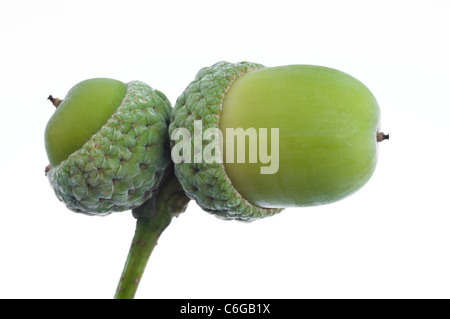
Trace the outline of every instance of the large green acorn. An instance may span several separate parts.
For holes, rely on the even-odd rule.
[[[48,123],[45,132],[45,144],[50,164],[46,169],[49,180],[57,196],[70,210],[87,214],[105,215],[112,212],[128,210],[140,206],[152,196],[153,192],[159,185],[170,162],[167,146],[168,141],[167,128],[172,106],[164,94],[139,81],[127,83],[107,78],[96,78],[83,81],[75,85],[62,101],[49,96],[57,108]]]
[[[173,111],[169,128],[175,172],[188,196],[195,200],[205,210],[221,218],[249,221],[279,213],[283,208],[328,204],[344,198],[354,193],[368,181],[376,168],[378,143],[389,136],[380,132],[380,111],[376,99],[366,86],[352,76],[331,68],[308,65],[293,65],[277,67],[265,67],[259,64],[247,62],[236,63],[220,62],[201,70],[178,99]]]

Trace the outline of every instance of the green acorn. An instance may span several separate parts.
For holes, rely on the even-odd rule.
[[[46,169],[46,174],[57,196],[70,210],[89,215],[106,215],[114,212],[131,210],[137,221],[135,234],[129,252],[116,292],[115,299],[133,299],[149,257],[160,235],[170,223],[172,218],[185,210],[189,200],[186,196],[174,174],[170,158],[168,135],[168,127],[171,110],[170,103],[164,94],[139,81],[124,83],[113,79],[97,78],[83,81],[74,86],[62,101],[51,96],[49,98],[57,108],[47,125],[45,133],[45,144],[50,164]]]
[[[375,97],[361,82],[347,74],[331,68],[307,65],[295,65],[267,68],[259,64],[247,62],[236,63],[220,62],[210,67],[203,68],[178,99],[172,113],[169,131],[176,175],[188,196],[193,199],[204,209],[220,218],[250,221],[279,213],[284,208],[328,204],[344,198],[354,193],[368,181],[375,169],[379,142],[389,137],[380,131],[380,111]]]
[[[45,143],[50,165],[46,168],[48,178],[57,196],[70,210],[86,214],[105,215],[112,212],[128,210],[141,205],[152,196],[153,191],[157,188],[170,162],[167,146],[168,137],[167,128],[171,110],[171,106],[164,94],[141,82],[136,81],[125,83],[111,79],[97,78],[83,81],[74,86],[62,101],[49,96],[57,108],[47,125],[45,132]]]

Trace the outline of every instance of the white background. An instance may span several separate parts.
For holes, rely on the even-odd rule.
[[[450,153],[450,77],[450,1],[421,1],[195,1],[25,1],[1,1],[0,8],[1,175],[0,250],[0,298],[112,298],[134,233],[135,222],[129,211],[104,217],[90,217],[70,212],[57,200],[44,175],[44,168],[48,163],[44,147],[44,128],[54,109],[46,99],[49,93],[62,98],[71,86],[84,79],[95,77],[110,77],[125,81],[140,80],[164,92],[173,104],[200,68],[222,60],[233,62],[245,60],[272,66],[291,64],[314,64],[337,68],[354,76],[367,85],[377,98],[382,112],[382,128],[392,139],[382,143],[377,170],[367,185],[353,196],[334,204],[320,207],[287,209],[282,214],[249,224],[222,221],[204,212],[194,203],[166,229],[152,255],[135,298],[450,298],[450,292]]]

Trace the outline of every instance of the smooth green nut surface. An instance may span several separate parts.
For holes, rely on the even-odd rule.
[[[55,166],[68,157],[72,153],[77,150],[95,134],[106,122],[120,105],[127,91],[127,85],[123,82],[112,79],[102,78],[95,78],[83,81],[74,86],[67,94],[49,121],[46,128],[45,135],[45,143],[48,156],[51,165]]]
[[[139,81],[125,83],[108,79],[95,79],[81,82],[69,91],[68,95],[58,107],[49,123],[50,128],[46,129],[46,145],[51,165],[47,175],[57,197],[71,210],[91,215],[105,215],[112,212],[128,210],[138,206],[150,198],[158,186],[170,161],[167,130],[171,110],[171,106],[164,94]],[[87,133],[92,132],[86,141],[81,142]]]
[[[347,74],[337,70],[320,66],[302,65],[285,66],[266,68],[247,73],[234,82],[226,94],[223,102],[219,125],[224,135],[224,154],[226,159],[228,146],[234,156],[233,162],[224,159],[226,173],[235,187],[249,202],[262,207],[275,207],[308,206],[332,203],[357,191],[368,181],[375,169],[377,158],[377,133],[380,121],[379,107],[374,96],[361,82]],[[246,158],[244,163],[237,163],[237,141],[233,141],[233,134],[226,134],[228,128],[243,128],[247,134],[245,149]],[[253,133],[254,142],[261,142],[263,129],[267,129],[268,152],[262,153],[271,155],[270,162],[262,163],[259,149],[250,150],[249,136]],[[248,154],[255,151],[254,163],[250,163]],[[279,134],[273,138],[270,133],[276,128]],[[262,173],[261,167],[265,167],[266,173]]]

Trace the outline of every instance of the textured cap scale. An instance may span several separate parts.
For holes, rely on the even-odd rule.
[[[112,212],[128,210],[139,206],[152,196],[154,190],[158,187],[166,169],[170,163],[167,129],[171,110],[170,103],[164,94],[141,82],[133,81],[128,84],[127,92],[121,104],[104,126],[87,142],[80,149],[73,153],[56,167],[51,167],[47,175],[56,195],[70,210],[90,215],[106,215]]]
[[[194,137],[194,122],[201,119],[203,132],[209,128],[219,128],[219,123],[223,100],[226,93],[234,81],[246,73],[264,67],[259,64],[248,62],[242,62],[234,64],[227,62],[218,62],[210,67],[202,68],[178,99],[172,113],[169,129],[169,136],[176,128],[186,128]],[[281,209],[267,209],[256,206],[248,202],[233,186],[225,171],[224,163],[207,163],[203,161],[199,163],[189,163],[185,162],[175,163],[175,173],[188,196],[193,199],[206,211],[212,213],[222,219],[249,221],[273,215],[281,211]],[[193,152],[200,150],[194,150],[194,139],[191,139]],[[171,140],[172,147],[177,141]]]

